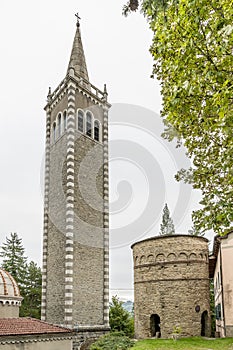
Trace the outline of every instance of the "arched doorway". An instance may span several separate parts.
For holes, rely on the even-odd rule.
[[[201,318],[201,336],[206,336],[207,334],[207,329],[208,317],[208,313],[206,310],[202,313]]]
[[[155,314],[152,314],[150,317],[150,327],[151,337],[156,337],[160,338],[161,336],[160,322],[160,318],[159,315]]]

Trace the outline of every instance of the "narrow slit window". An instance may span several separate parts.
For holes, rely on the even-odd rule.
[[[67,115],[66,111],[64,111],[63,116],[63,123],[64,133],[67,129]]]
[[[58,137],[62,136],[61,135],[61,114],[59,114],[58,119]]]
[[[92,116],[90,112],[87,112],[86,117],[86,135],[90,137],[92,136]]]
[[[83,132],[84,130],[84,114],[80,109],[78,112],[78,131]]]
[[[99,122],[96,120],[94,123],[94,138],[96,141],[100,141],[100,131]]]
[[[56,123],[54,123],[53,126],[53,142],[57,141],[56,140]]]

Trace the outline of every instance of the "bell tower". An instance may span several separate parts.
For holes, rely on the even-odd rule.
[[[110,105],[107,100],[108,95],[105,84],[103,91],[92,85],[89,79],[80,30],[80,19],[77,14],[77,26],[66,76],[53,92],[49,89],[46,107],[46,140],[45,163],[44,216],[43,249],[42,316],[42,320],[66,326],[71,328],[108,327],[109,323],[108,313],[109,303],[109,219],[108,176],[108,112]]]

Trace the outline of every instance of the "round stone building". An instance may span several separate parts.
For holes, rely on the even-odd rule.
[[[13,277],[6,271],[2,269],[0,269],[0,318],[14,318],[19,317],[19,308],[21,304],[22,298],[17,284]]]
[[[175,327],[179,327],[182,336],[210,336],[210,330],[209,268],[208,251],[208,240],[202,237],[189,235],[176,235],[158,236],[141,241],[132,245],[134,264],[134,296],[135,330],[135,337],[140,338],[157,337],[168,338],[172,336]]]

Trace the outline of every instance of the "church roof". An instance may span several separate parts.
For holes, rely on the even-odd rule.
[[[14,278],[6,271],[2,269],[0,269],[0,300],[1,298],[1,297],[14,298],[18,298],[20,297],[20,293],[19,288]]]
[[[64,327],[58,326],[45,322],[41,321],[37,319],[29,318],[25,318],[21,317],[23,318],[0,318],[0,336],[17,335],[24,335],[47,334],[68,333],[72,333],[71,329],[66,328]]]
[[[68,71],[70,68],[74,68],[76,75],[80,76],[84,79],[88,81],[89,81],[88,73],[87,68],[86,61],[83,48],[80,30],[79,17],[77,16],[78,19],[77,26],[72,49],[69,63],[68,67]]]

